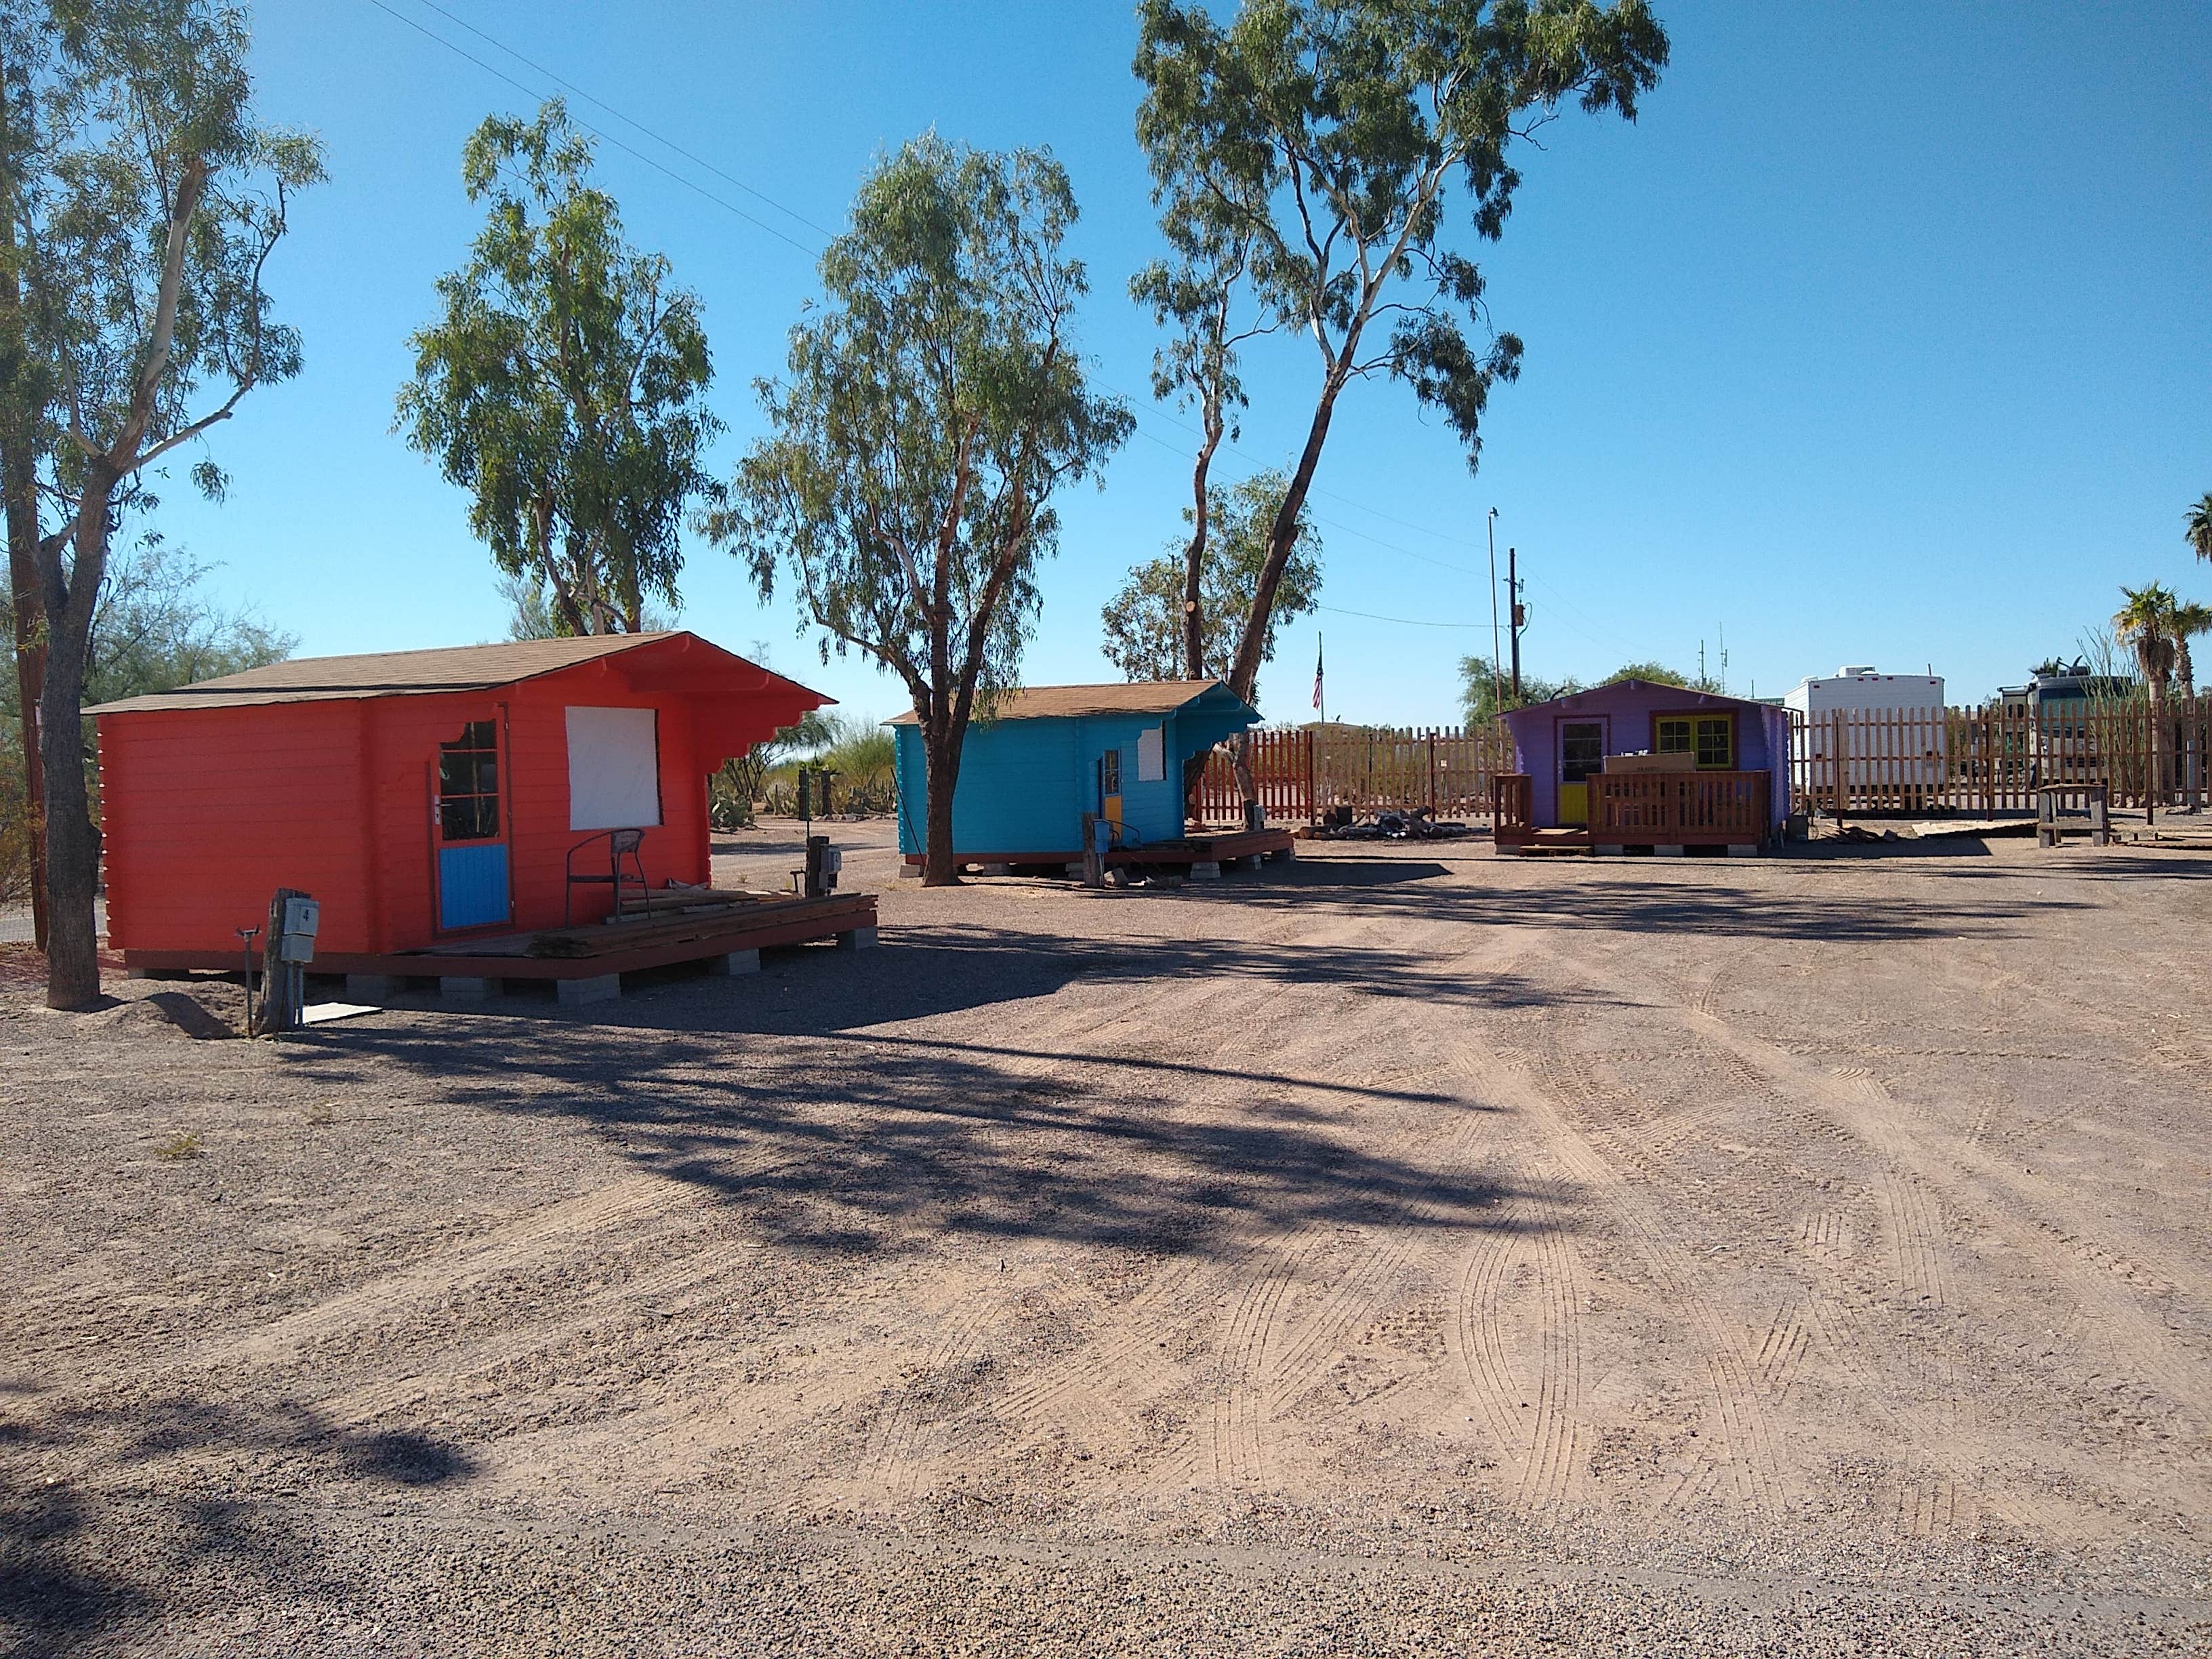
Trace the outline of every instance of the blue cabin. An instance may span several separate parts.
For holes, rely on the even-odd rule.
[[[1182,776],[1184,762],[1259,721],[1258,712],[1218,680],[1023,688],[1000,693],[988,719],[971,722],[964,740],[953,806],[955,858],[963,864],[1069,864],[1082,858],[1082,818],[1091,812],[1117,825],[1112,844],[1134,852],[1184,843],[1186,829]],[[894,718],[901,849],[908,863],[920,863],[925,849],[926,755],[918,721],[909,712]]]

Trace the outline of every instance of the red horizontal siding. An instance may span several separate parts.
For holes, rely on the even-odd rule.
[[[569,830],[566,708],[571,706],[653,708],[659,713],[662,824],[647,830],[642,860],[649,882],[705,881],[708,874],[706,773],[721,757],[702,754],[690,692],[635,692],[617,664],[599,662],[492,692],[104,716],[100,724],[108,842],[111,938],[120,949],[226,951],[238,945],[233,929],[261,923],[275,886],[301,887],[324,902],[320,951],[364,955],[414,949],[437,941],[431,793],[439,747],[475,720],[501,720],[516,926],[541,928],[562,921],[568,853],[591,833]],[[736,705],[726,696],[714,701],[711,748],[726,744]],[[603,915],[610,895],[604,887],[577,891],[579,920]]]

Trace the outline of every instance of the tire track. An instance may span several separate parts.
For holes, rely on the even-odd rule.
[[[632,1177],[556,1204],[496,1230],[476,1243],[448,1249],[237,1335],[218,1339],[198,1349],[187,1363],[196,1365],[226,1362],[264,1364],[290,1360],[314,1341],[345,1331],[381,1324],[402,1309],[422,1305],[537,1262],[554,1247],[689,1206],[690,1189],[660,1176]]]
[[[927,1354],[878,1414],[862,1460],[860,1474],[863,1485],[893,1500],[911,1497],[920,1487],[924,1452],[941,1438],[936,1420],[928,1419],[929,1408],[939,1402],[941,1391],[970,1360],[988,1332],[997,1324],[1011,1298],[1007,1292],[987,1293],[970,1288],[952,1316],[943,1322]]]
[[[1766,1515],[1778,1510],[1784,1490],[1777,1443],[1765,1416],[1743,1338],[1713,1306],[1701,1275],[1677,1235],[1564,1114],[1547,1084],[1522,1054],[1500,1048],[1488,1073],[1494,1081],[1507,1085],[1517,1104],[1543,1132],[1545,1143],[1586,1202],[1600,1206],[1632,1244],[1670,1307],[1682,1318],[1696,1350],[1719,1432],[1718,1448],[1731,1499],[1737,1506]],[[1479,1063],[1470,1048],[1465,1059],[1470,1071]]]

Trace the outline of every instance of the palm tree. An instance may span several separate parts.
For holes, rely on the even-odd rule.
[[[2209,492],[2185,513],[2185,538],[2198,558],[2212,562],[2212,492]]]
[[[2184,700],[2193,700],[2197,694],[2189,642],[2191,638],[2212,633],[2212,607],[2197,602],[2175,603],[2169,623],[2175,649],[2174,675],[2179,690]]]
[[[2151,726],[2151,796],[2154,802],[2163,801],[2166,769],[2167,681],[2175,668],[2178,649],[2173,629],[2178,604],[2172,592],[2154,582],[2142,589],[2121,588],[2127,603],[2112,619],[2116,639],[2131,647],[2148,696]]]

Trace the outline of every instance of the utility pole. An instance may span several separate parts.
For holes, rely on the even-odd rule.
[[[1510,599],[1511,669],[1512,692],[1516,707],[1521,702],[1522,694],[1521,653],[1521,635],[1525,624],[1525,608],[1521,599],[1521,586],[1517,578],[1517,550],[1509,545],[1509,588]]]
[[[1503,713],[1503,690],[1498,611],[1496,591],[1494,533],[1498,509],[1493,506],[1488,512],[1487,521],[1490,581],[1490,596],[1492,620],[1493,647],[1491,664],[1493,683],[1493,714]]]

